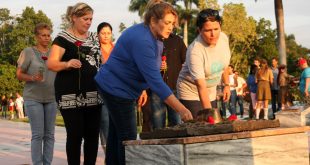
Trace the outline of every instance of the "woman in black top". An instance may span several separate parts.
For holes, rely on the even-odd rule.
[[[100,49],[97,35],[88,31],[92,21],[93,9],[85,3],[78,3],[74,6],[68,7],[66,18],[72,25],[65,31],[60,32],[53,42],[50,57],[48,61],[48,68],[57,72],[55,83],[56,100],[64,120],[67,133],[67,142],[66,147],[68,164],[80,164],[80,157],[82,138],[84,141],[84,165],[89,164],[94,165],[96,161],[98,146],[100,111],[98,96],[96,86],[93,78],[99,68],[101,61]]]

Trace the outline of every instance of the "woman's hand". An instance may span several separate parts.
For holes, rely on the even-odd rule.
[[[31,79],[33,80],[31,81],[35,81],[39,82],[43,81],[43,77],[42,74],[38,73],[39,74],[32,75]]]
[[[71,68],[75,68],[76,69],[81,68],[82,64],[80,61],[81,60],[76,59],[72,59],[70,60],[66,63],[66,67],[67,69]]]
[[[147,101],[147,97],[148,97],[146,92],[147,91],[143,90],[141,95],[140,96],[138,100],[138,105],[140,106],[144,106]]]
[[[185,109],[179,113],[181,117],[182,121],[194,120],[193,119],[192,113],[187,109]]]

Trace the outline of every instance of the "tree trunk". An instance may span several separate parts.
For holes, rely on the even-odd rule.
[[[283,5],[282,0],[275,0],[275,12],[277,28],[277,45],[279,53],[279,60],[280,64],[287,64],[286,49],[285,37],[284,24],[284,18]]]
[[[184,23],[183,36],[184,34],[183,39],[184,42],[187,48],[188,45],[188,21],[186,20],[185,19]]]

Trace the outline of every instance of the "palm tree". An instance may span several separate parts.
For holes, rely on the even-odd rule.
[[[283,5],[282,0],[276,0],[274,1],[275,5],[275,12],[277,28],[277,36],[278,43],[277,41],[278,47],[278,48],[280,59],[279,57],[280,64],[287,64],[286,47],[285,39],[284,22]]]
[[[205,6],[205,1],[203,0],[165,0],[170,3],[175,7],[179,14],[181,24],[183,25],[183,39],[185,44],[188,45],[188,24],[193,17],[194,15],[198,13],[198,10],[192,8],[192,5],[201,6]],[[129,11],[134,12],[138,12],[138,14],[142,19],[145,9],[145,8],[149,0],[131,0],[130,3],[129,7]],[[184,2],[184,6],[186,8],[183,8],[183,6],[176,4],[180,1],[182,1]]]
[[[285,39],[284,22],[284,13],[283,4],[282,0],[274,0],[275,10],[275,14],[277,29],[277,45],[279,54],[279,58],[280,64],[287,64],[286,47]],[[254,0],[256,1],[258,0]]]
[[[147,4],[149,0],[132,0],[130,1],[129,10],[131,12],[137,12],[138,10],[138,16],[139,14],[140,18],[142,18]]]

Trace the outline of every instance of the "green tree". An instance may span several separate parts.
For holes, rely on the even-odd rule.
[[[35,44],[34,33],[34,28],[37,23],[39,23],[43,22],[48,24],[52,26],[51,20],[40,10],[36,13],[33,7],[26,7],[23,11],[23,12],[20,16],[16,17],[14,22],[12,32],[9,33],[7,37],[7,41],[9,42],[10,46],[10,50],[8,51],[6,55],[6,59],[10,64],[15,65],[16,65],[16,61],[21,51],[26,47],[31,46]]]
[[[201,9],[206,6],[206,1],[200,0],[165,0],[170,3],[175,7],[178,12],[179,16],[179,21],[181,25],[183,25],[182,31],[184,43],[188,46],[188,30],[189,24],[190,22],[191,24],[193,17],[194,19],[198,12],[198,8]],[[146,6],[149,0],[131,0],[130,3],[129,7],[129,11],[134,12],[138,12],[138,15],[142,18],[146,8]]]
[[[70,22],[67,20],[66,15],[67,14],[62,14],[61,17],[62,22],[60,26],[61,31],[62,30],[65,30],[69,28],[70,26]]]
[[[12,26],[10,22],[11,22],[12,18],[12,16],[10,16],[10,11],[8,9],[4,8],[0,8],[0,63],[1,63],[5,62],[4,53],[5,55],[9,47],[7,40],[8,32],[9,34],[12,29]]]
[[[254,55],[251,59],[251,61],[253,61],[255,57],[263,58],[270,62],[273,57],[278,57],[278,53],[276,45],[276,30],[271,28],[271,21],[261,18],[258,22],[256,28],[257,37],[254,44],[255,44],[255,51]]]
[[[16,75],[16,67],[12,65],[8,64],[0,64],[0,83],[1,81],[0,89],[0,94],[4,94],[9,95],[16,92],[21,92],[23,89],[24,83],[18,81],[15,75]]]
[[[127,28],[125,24],[122,22],[121,22],[119,26],[119,32],[121,33]]]
[[[248,71],[249,60],[253,51],[253,45],[252,45],[256,38],[256,25],[255,21],[252,17],[248,17],[245,8],[243,4],[236,4],[230,3],[223,6],[223,22],[222,29],[229,38],[232,57],[231,58],[231,64],[237,68],[239,72],[245,75]]]

